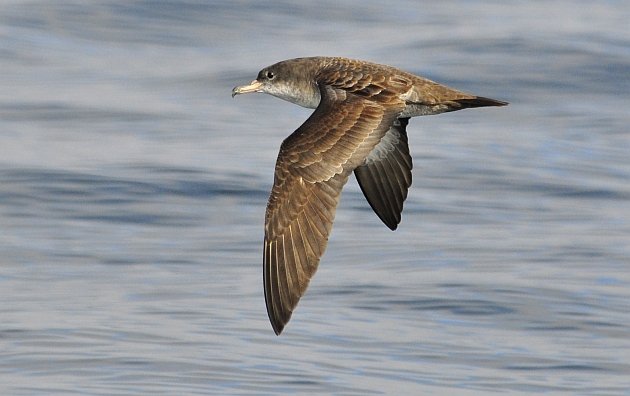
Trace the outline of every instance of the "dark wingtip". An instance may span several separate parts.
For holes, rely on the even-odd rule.
[[[482,107],[493,106],[505,106],[509,104],[507,102],[479,96],[469,99],[459,99],[455,101],[466,108]]]
[[[279,323],[273,323],[272,321],[272,327],[276,336],[279,336],[282,332],[285,326]]]
[[[288,318],[283,318],[279,315],[277,315],[273,312],[272,307],[268,306],[268,316],[273,330],[276,335],[279,336],[288,322],[291,316],[290,312]]]

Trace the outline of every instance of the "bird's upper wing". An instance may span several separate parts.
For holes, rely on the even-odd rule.
[[[351,172],[362,163],[390,128],[404,107],[404,102],[391,95],[359,95],[325,84],[320,84],[321,101],[318,107],[305,123],[283,142],[277,160],[273,187],[266,210],[264,248],[264,287],[266,304],[269,317],[276,334],[280,334],[309,283],[325,250],[342,188]]]
[[[407,196],[408,189],[412,181],[412,159],[409,152],[406,130],[408,118],[403,118],[395,121],[380,142],[366,158],[364,164],[358,167],[354,171],[362,191],[376,214],[390,229],[395,230],[400,222],[403,203]]]

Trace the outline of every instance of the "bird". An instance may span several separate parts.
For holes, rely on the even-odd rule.
[[[350,175],[354,174],[364,195],[374,212],[389,229],[394,230],[399,226],[404,203],[412,180],[412,158],[409,151],[406,129],[410,118],[479,107],[506,106],[507,102],[469,94],[387,65],[340,57],[315,56],[284,60],[262,69],[250,84],[234,87],[232,96],[250,93],[266,93],[306,108],[315,109],[308,119],[282,142],[275,166],[274,181],[266,208],[264,225],[263,272],[264,295],[269,319],[276,336],[281,334],[314,275],[327,246],[341,192]]]

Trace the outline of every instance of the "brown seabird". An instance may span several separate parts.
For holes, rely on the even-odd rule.
[[[276,164],[274,182],[266,210],[263,261],[264,292],[268,315],[275,333],[279,335],[287,323],[316,270],[326,247],[342,188],[353,171],[367,200],[378,217],[392,230],[397,229],[411,180],[412,159],[409,153],[406,129],[409,118],[477,107],[504,106],[507,102],[471,95],[389,66],[337,57],[309,57],[283,61],[262,69],[251,84],[233,88],[232,95],[256,92],[263,92],[302,106],[315,109],[311,116],[282,143]]]

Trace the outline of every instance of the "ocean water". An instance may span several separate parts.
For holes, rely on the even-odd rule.
[[[312,2],[94,1],[4,1],[0,2],[0,395],[256,395],[260,394],[427,395],[630,395],[630,110],[630,4],[620,1],[499,2],[333,1]],[[509,107],[470,110],[411,120],[408,130],[415,174],[399,230],[391,233],[372,212],[353,179],[345,188],[328,249],[317,273],[284,333],[276,338],[268,322],[263,299],[261,257],[264,211],[280,142],[304,121],[311,111],[260,94],[230,98],[231,87],[251,81],[262,67],[283,59],[314,55],[338,55],[386,63],[475,94],[510,101]]]

